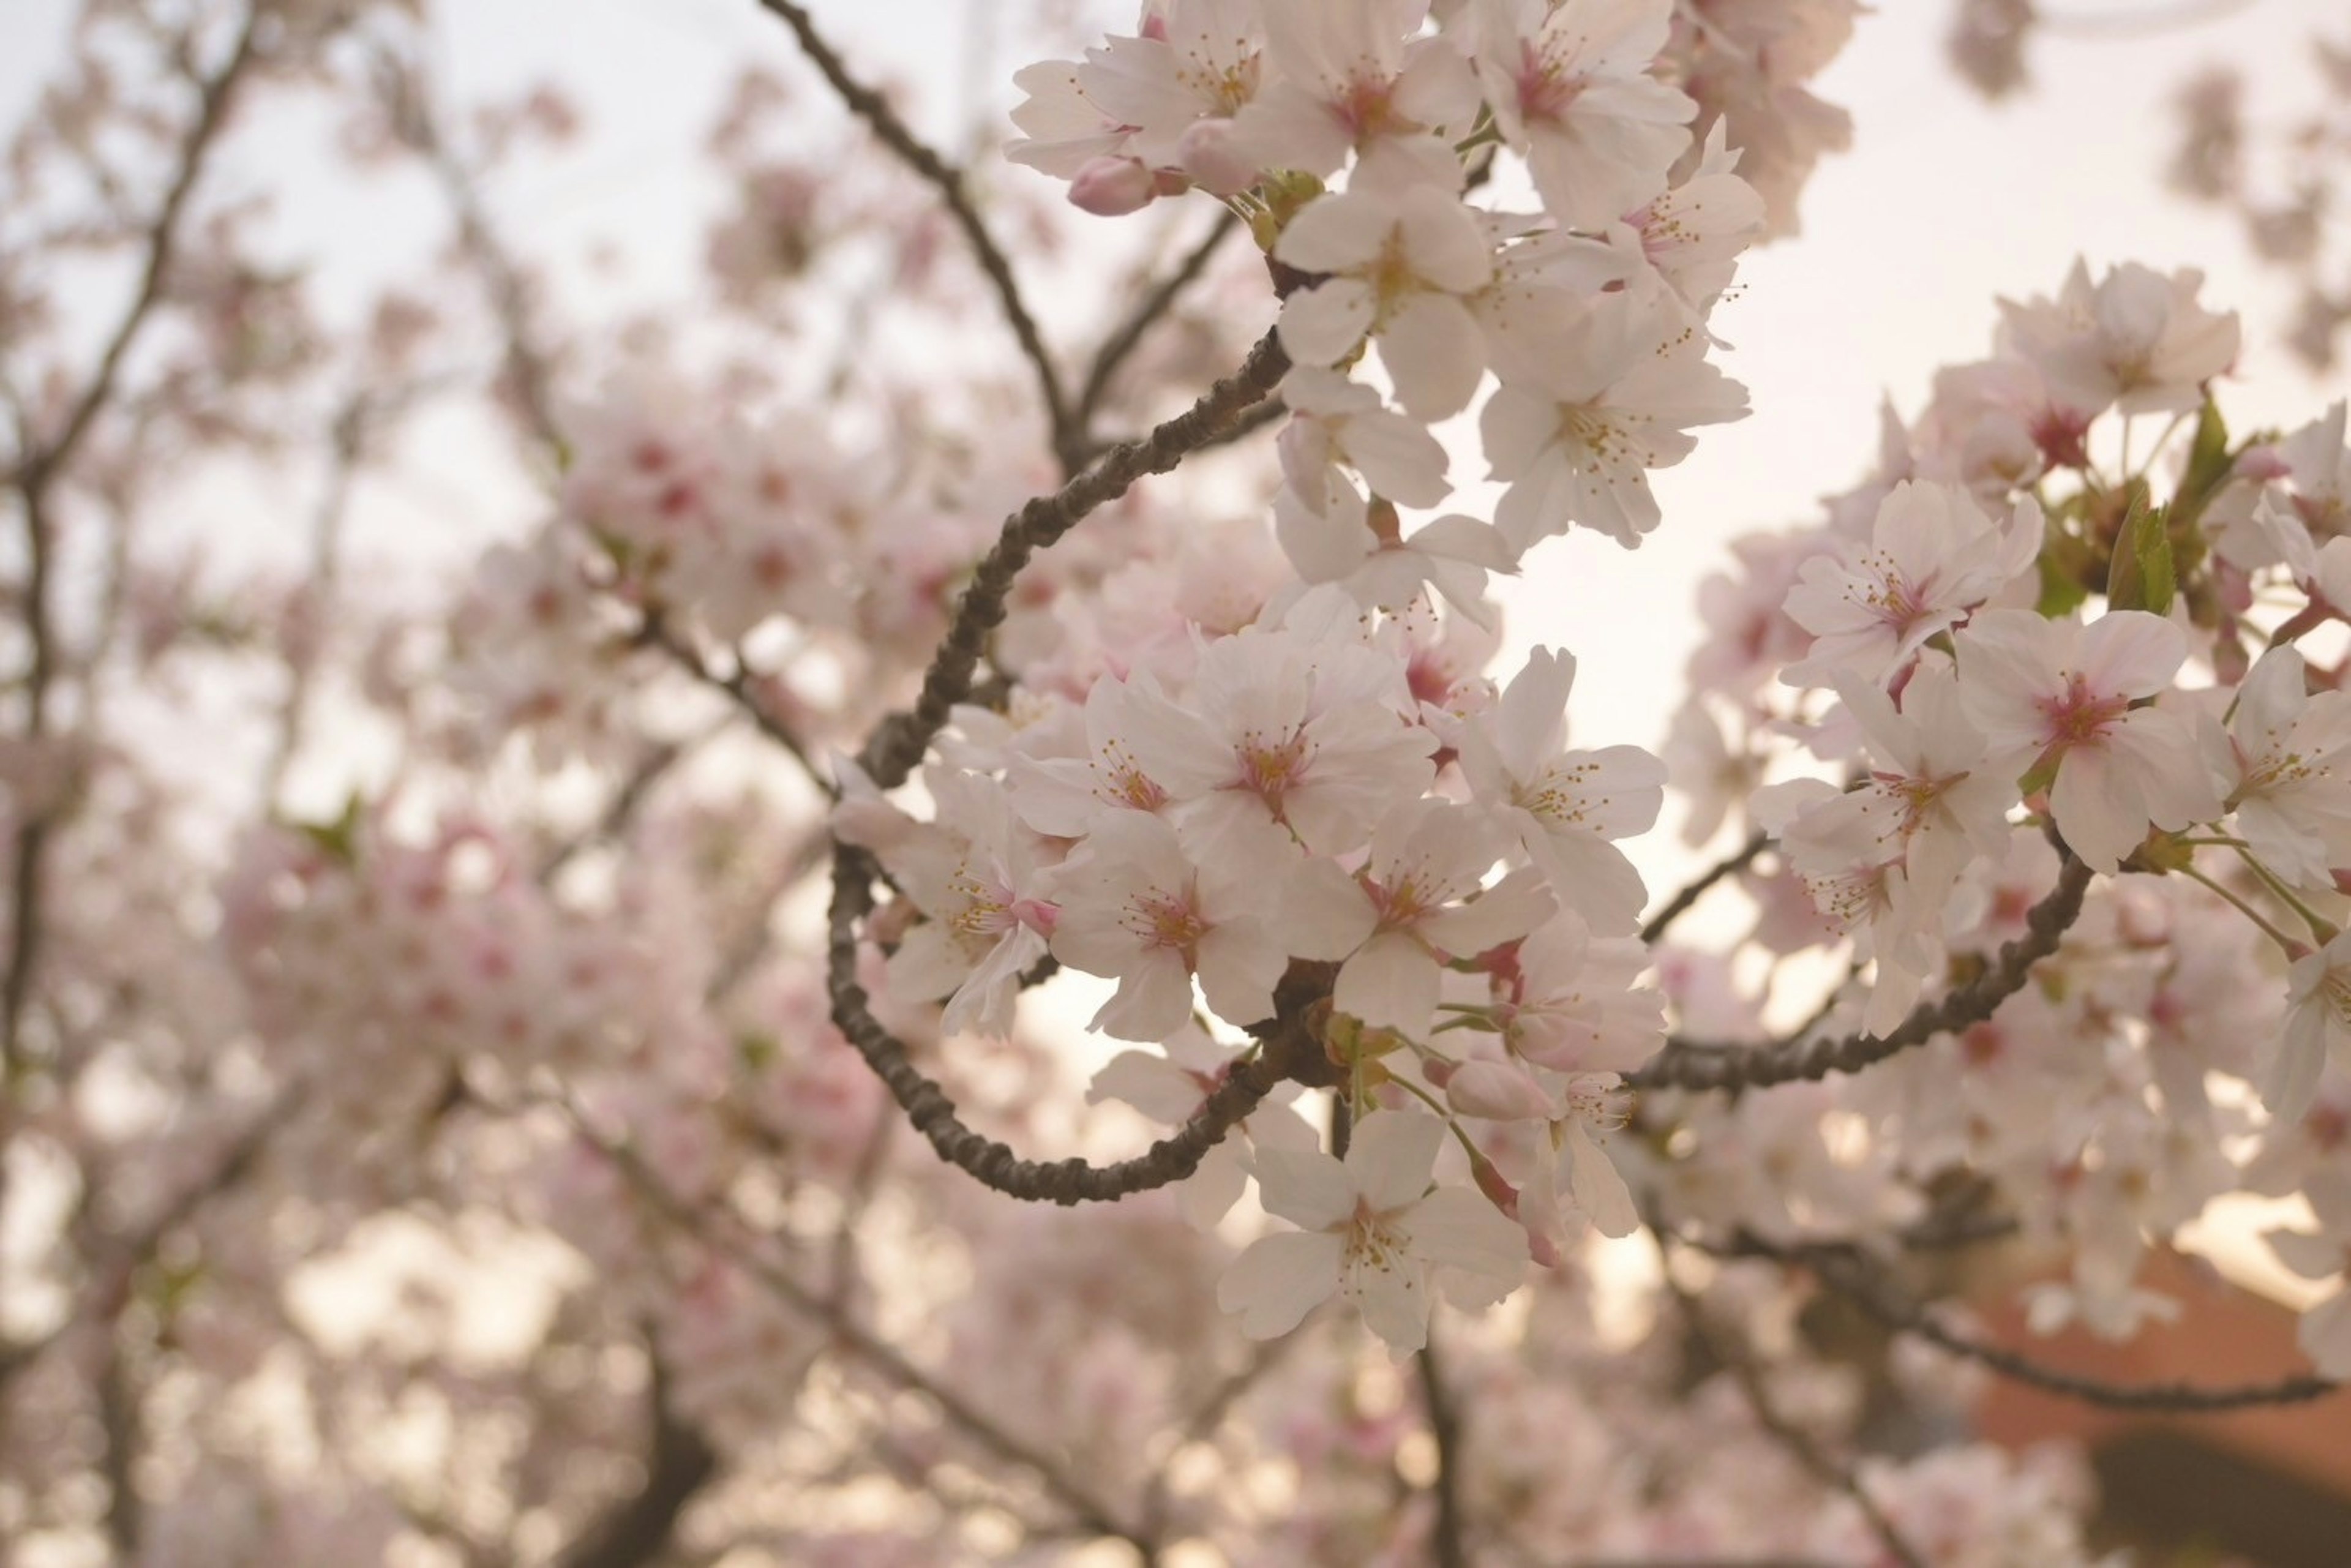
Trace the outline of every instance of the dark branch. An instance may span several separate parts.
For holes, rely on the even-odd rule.
[[[847,108],[895,155],[937,192],[993,287],[1000,308],[1037,379],[1055,450],[1067,470],[1074,467],[1081,438],[1050,352],[1025,303],[1008,259],[998,245],[964,189],[964,175],[918,139],[882,96],[852,78],[842,59],[819,34],[806,11],[792,0],[759,0],[760,5],[789,26],[801,48]]]
[[[699,1431],[679,1420],[669,1403],[666,1367],[657,1351],[652,1354],[652,1375],[647,1402],[652,1429],[645,1483],[636,1494],[617,1503],[557,1559],[555,1568],[639,1568],[658,1561],[669,1544],[683,1511],[719,1471],[719,1456]]]
[[[987,1413],[925,1372],[831,1300],[806,1286],[769,1259],[749,1236],[725,1233],[736,1228],[725,1216],[688,1203],[671,1189],[627,1147],[604,1140],[571,1105],[563,1105],[576,1134],[624,1174],[632,1187],[662,1217],[718,1257],[741,1269],[783,1303],[825,1326],[833,1345],[854,1354],[888,1379],[929,1399],[951,1423],[984,1450],[1032,1472],[1087,1530],[1130,1542],[1147,1556],[1155,1550],[1150,1536],[1125,1524],[1050,1456],[995,1422]]]
[[[942,1087],[914,1066],[905,1046],[875,1019],[857,974],[860,925],[872,911],[877,866],[866,852],[836,842],[827,979],[833,1018],[941,1157],[1011,1197],[1060,1202],[1107,1201],[1182,1179],[1279,1082],[1319,1071],[1322,1054],[1319,1040],[1296,1029],[1275,1028],[1260,1053],[1237,1066],[1186,1124],[1135,1158],[1100,1167],[1078,1159],[1033,1163],[966,1126]],[[867,773],[885,790],[904,782],[958,703],[969,695],[989,630],[1002,620],[1011,588],[1030,559],[1146,474],[1165,473],[1265,397],[1286,371],[1289,361],[1270,331],[1256,343],[1239,371],[1142,439],[1120,444],[1052,496],[1036,497],[1007,520],[997,543],[979,565],[930,664],[913,711],[891,716],[868,738],[860,758]]]
[[[1781,1248],[1743,1237],[1739,1249],[1803,1263],[1879,1324],[1895,1332],[1909,1333],[1952,1354],[1976,1362],[2014,1381],[2102,1407],[2137,1411],[2197,1414],[2309,1402],[2341,1391],[2340,1382],[2314,1375],[2294,1375],[2265,1383],[2219,1386],[2176,1383],[2118,1384],[2053,1368],[2003,1347],[1978,1341],[1949,1328],[1859,1252],[1848,1248]]]
[[[2004,945],[1994,961],[1973,979],[1919,1007],[1883,1038],[1858,1032],[1840,1039],[1795,1037],[1752,1050],[1673,1040],[1655,1061],[1627,1077],[1635,1088],[1703,1090],[1755,1088],[1857,1071],[1941,1035],[1984,1020],[2027,983],[2032,966],[2056,950],[2064,934],[2078,917],[2093,873],[2069,855],[2064,861],[2056,887],[2031,911],[2025,935]]]
[[[1461,1478],[1466,1469],[1466,1443],[1457,1410],[1443,1382],[1432,1323],[1430,1338],[1418,1354],[1417,1360],[1423,1401],[1437,1454],[1437,1465],[1433,1486],[1437,1511],[1430,1552],[1436,1568],[1468,1568],[1466,1522],[1460,1493]]]
[[[223,126],[237,85],[256,59],[261,6],[247,12],[227,60],[200,85],[198,108],[181,142],[177,169],[148,231],[147,249],[134,295],[102,349],[97,368],[54,435],[36,447],[28,441],[14,478],[24,511],[28,556],[22,603],[31,661],[25,679],[26,737],[38,742],[48,727],[47,698],[57,670],[56,631],[50,621],[55,531],[47,506],[50,492],[101,411],[112,401],[124,361],[162,297],[180,237],[186,207]],[[15,1075],[21,1063],[21,1027],[31,995],[42,930],[43,870],[53,821],[46,810],[26,812],[16,831],[10,889],[14,910],[5,976],[0,977],[0,1108],[13,1097]],[[5,1139],[7,1117],[0,1109],[0,1140]]]

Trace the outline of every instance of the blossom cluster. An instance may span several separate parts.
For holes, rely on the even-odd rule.
[[[2057,296],[2006,304],[1991,358],[1945,371],[1918,418],[1888,425],[1879,474],[1832,504],[1825,527],[1742,543],[1743,574],[1707,588],[1716,635],[1693,659],[1694,695],[1667,755],[1726,789],[1721,810],[1693,819],[1707,832],[1743,800],[1773,839],[1781,871],[1755,885],[1762,912],[1751,939],[1775,953],[1842,938],[1870,981],[1836,997],[1823,1021],[1882,1034],[1948,982],[1991,959],[2053,882],[2060,850],[2105,879],[2039,984],[1956,1039],[1834,1094],[1876,1127],[1872,1142],[1922,1185],[1964,1169],[2011,1193],[2029,1227],[2069,1246],[2073,1280],[2041,1291],[2035,1314],[2119,1333],[2173,1307],[2134,1285],[2149,1237],[2168,1237],[2225,1192],[2297,1189],[2339,1134],[2351,1058],[2338,867],[2351,862],[2351,711],[2327,632],[2345,599],[2344,495],[2351,468],[2341,403],[2297,431],[2232,441],[2209,389],[2238,353],[2237,321],[2199,303],[2198,276],[2122,265],[2096,280],[2078,266]],[[2325,1369],[2351,1368],[2336,1311],[2304,1318],[2304,1346]],[[1754,789],[1792,735],[1831,772]],[[2342,1268],[2324,1234],[2283,1239],[2281,1254],[2323,1279]],[[2027,1200],[2059,1171],[2063,1202]]]

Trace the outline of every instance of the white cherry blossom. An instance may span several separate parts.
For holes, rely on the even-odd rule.
[[[1061,908],[1052,936],[1052,954],[1072,968],[1119,981],[1090,1025],[1125,1040],[1155,1041],[1172,1037],[1192,1019],[1194,975],[1213,1010],[1231,1023],[1245,1025],[1274,1016],[1273,991],[1289,957],[1254,882],[1217,864],[1196,865],[1187,857],[1174,830],[1156,816],[1131,810],[1106,815],[1050,883]]]
[[[2075,619],[2051,621],[2027,610],[1980,612],[1959,638],[1962,706],[1991,744],[1995,766],[2004,770],[2054,768],[2050,804],[2059,832],[2092,869],[2112,873],[2154,826],[2174,831],[2217,817],[2221,804],[2189,727],[2168,713],[2132,705],[2167,689],[2186,656],[2186,641],[2175,625],[2142,611],[2112,612],[2086,626]]]
[[[1430,1186],[1431,1170],[1447,1125],[1434,1117],[1409,1112],[1383,1112],[1364,1118],[1356,1127],[1344,1162],[1322,1153],[1266,1150],[1257,1157],[1261,1200],[1269,1212],[1302,1228],[1261,1237],[1238,1257],[1217,1287],[1219,1306],[1240,1316],[1242,1331],[1253,1339],[1273,1339],[1294,1329],[1313,1308],[1337,1292],[1399,1356],[1416,1352],[1426,1343],[1432,1266],[1450,1266],[1515,1286],[1528,1253],[1525,1234],[1470,1187]]]
[[[1648,831],[1661,808],[1665,778],[1662,763],[1637,747],[1619,746],[1591,751],[1566,749],[1565,707],[1575,673],[1575,661],[1567,653],[1537,648],[1491,713],[1475,716],[1460,734],[1461,764],[1478,800],[1493,810],[1549,878],[1560,900],[1607,936],[1631,932],[1646,894],[1639,874],[1612,841]]]

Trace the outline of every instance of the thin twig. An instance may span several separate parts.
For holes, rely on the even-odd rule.
[[[1994,961],[1973,979],[1934,1000],[1918,1005],[1901,1023],[1883,1036],[1857,1033],[1841,1038],[1805,1039],[1802,1034],[1752,1049],[1674,1039],[1649,1065],[1627,1076],[1628,1083],[1641,1089],[1729,1090],[1754,1088],[1856,1071],[1947,1033],[1965,1029],[1985,1019],[2027,983],[2033,965],[2055,951],[2064,933],[2078,917],[2093,873],[2068,854],[2054,889],[2030,912],[2026,934],[2004,945]]]
[[[1948,1327],[1855,1249],[1848,1248],[1778,1248],[1744,1237],[1740,1249],[1802,1262],[1884,1328],[1915,1336],[1949,1353],[1978,1363],[2011,1380],[2101,1407],[2137,1411],[2200,1414],[2309,1402],[2342,1391],[2343,1383],[2314,1375],[2294,1375],[2262,1383],[2225,1385],[2202,1385],[2174,1382],[2120,1384],[2053,1368],[2011,1350],[1966,1336]]]
[[[788,753],[810,782],[828,799],[838,799],[839,787],[818,764],[802,740],[769,708],[753,687],[748,670],[738,654],[732,671],[721,674],[705,664],[699,653],[658,617],[648,616],[639,639],[666,653],[681,669],[699,682],[727,696],[768,738]]]
[[[1671,1267],[1665,1269],[1663,1278],[1692,1333],[1713,1359],[1732,1374],[1760,1427],[1819,1481],[1852,1500],[1893,1560],[1907,1568],[1927,1568],[1926,1563],[1864,1486],[1855,1469],[1829,1454],[1814,1437],[1789,1420],[1778,1410],[1753,1359],[1740,1347],[1730,1346],[1708,1322],[1702,1302],[1674,1278]]]
[[[1115,375],[1186,288],[1197,279],[1226,239],[1240,227],[1237,215],[1228,209],[1169,274],[1143,297],[1096,351],[1078,396],[1072,418],[1081,436],[1087,434]]]
[[[125,360],[164,294],[186,207],[225,121],[235,88],[255,60],[262,6],[248,10],[226,61],[200,85],[197,110],[182,140],[176,171],[147,233],[147,250],[133,297],[106,342],[94,372],[53,436],[36,446],[27,431],[16,475],[27,537],[27,573],[21,598],[31,661],[24,682],[26,704],[26,738],[37,743],[47,733],[47,700],[57,665],[51,601],[54,532],[47,504],[51,489],[112,397]],[[47,810],[26,812],[16,832],[11,883],[14,913],[5,977],[0,978],[0,1143],[8,1136],[16,1073],[21,1064],[21,1030],[37,961],[42,926],[43,869],[52,825]]]
[[[792,0],[759,0],[760,5],[789,26],[801,48],[851,112],[866,124],[887,148],[937,192],[995,291],[998,305],[1036,376],[1055,451],[1067,471],[1074,470],[1082,438],[1073,421],[1061,379],[1035,320],[1026,306],[1010,263],[968,197],[963,174],[914,135],[883,97],[854,78],[840,56],[818,32],[806,11]]]
[[[1708,891],[1720,882],[1747,869],[1771,842],[1768,834],[1758,830],[1735,853],[1713,865],[1677,893],[1639,929],[1639,940],[1646,946],[1655,946],[1681,916],[1687,913]]]

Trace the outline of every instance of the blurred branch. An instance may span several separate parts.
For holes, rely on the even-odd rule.
[[[1437,1511],[1430,1552],[1436,1568],[1468,1568],[1471,1560],[1467,1550],[1467,1526],[1460,1492],[1462,1475],[1467,1466],[1466,1439],[1448,1390],[1444,1384],[1437,1346],[1434,1320],[1427,1339],[1416,1357],[1424,1406],[1437,1459],[1433,1486]]]
[[[648,1347],[652,1373],[646,1405],[652,1428],[643,1485],[634,1496],[617,1502],[576,1542],[555,1559],[554,1568],[637,1568],[658,1562],[668,1548],[681,1516],[693,1500],[719,1472],[719,1456],[699,1431],[679,1419],[670,1404],[667,1369],[656,1348]]]
[[[1709,1355],[1733,1375],[1759,1425],[1809,1473],[1824,1485],[1844,1495],[1855,1503],[1893,1561],[1907,1568],[1928,1568],[1927,1563],[1862,1484],[1855,1470],[1828,1453],[1813,1437],[1779,1412],[1757,1364],[1742,1347],[1729,1345],[1707,1322],[1703,1303],[1675,1279],[1669,1260],[1661,1275],[1692,1333]]]
[[[1223,242],[1240,227],[1236,214],[1224,209],[1209,230],[1165,278],[1142,298],[1097,350],[1076,401],[1072,420],[1080,437],[1086,437],[1116,374],[1144,340],[1149,330],[1165,316],[1182,292],[1199,277]]]
[[[2004,945],[1994,961],[1971,980],[1915,1009],[1901,1023],[1880,1038],[1863,1032],[1841,1038],[1807,1039],[1801,1033],[1765,1047],[1747,1048],[1673,1039],[1656,1060],[1625,1078],[1637,1089],[1735,1090],[1822,1079],[1834,1073],[1856,1071],[1930,1040],[1938,1034],[1962,1030],[1986,1019],[2027,983],[2033,965],[2055,951],[2063,936],[2078,917],[2093,873],[2070,854],[2064,859],[2056,887],[2030,911],[2026,934]]]
[[[720,673],[705,663],[699,653],[656,615],[648,614],[640,633],[641,640],[662,652],[694,679],[726,695],[767,737],[788,753],[812,784],[828,799],[838,799],[839,786],[827,777],[799,737],[771,711],[753,688],[747,666],[737,653],[731,672]]]
[[[1733,1251],[1803,1264],[1883,1327],[1917,1337],[1950,1354],[1980,1364],[2010,1379],[2097,1406],[2147,1412],[2205,1414],[2257,1406],[2306,1403],[2339,1392],[2345,1385],[2315,1375],[2291,1375],[2264,1383],[2219,1386],[2175,1383],[2118,1384],[2053,1368],[2003,1347],[1975,1340],[1949,1328],[1856,1249],[1847,1247],[1782,1246],[1743,1235]]]
[[[1000,308],[1037,379],[1054,449],[1067,473],[1077,469],[1082,434],[1072,415],[1059,375],[1035,320],[1025,305],[1011,265],[965,191],[965,175],[918,139],[883,96],[853,78],[845,63],[818,32],[806,11],[792,0],[758,0],[763,8],[778,17],[793,32],[801,48],[844,104],[897,157],[937,192],[995,291]]]
[[[828,947],[828,988],[834,1019],[941,1157],[1000,1192],[1067,1204],[1107,1200],[1180,1180],[1282,1079],[1313,1071],[1322,1060],[1322,1046],[1287,1013],[1270,1023],[1260,1053],[1238,1064],[1184,1126],[1135,1158],[1100,1167],[1079,1157],[1048,1164],[1029,1161],[963,1124],[945,1090],[914,1065],[905,1046],[873,1016],[859,971],[860,925],[874,907],[873,883],[880,870],[869,853],[836,841]],[[1013,585],[1030,559],[1147,474],[1166,473],[1266,396],[1290,365],[1275,334],[1269,332],[1255,344],[1240,369],[1145,437],[1116,446],[1053,495],[1036,497],[1007,519],[996,544],[980,562],[930,664],[914,709],[890,716],[868,737],[859,759],[881,789],[902,784],[946,722],[953,705],[969,695],[988,632],[1003,619]]]
[[[215,72],[199,82],[197,110],[181,141],[176,168],[147,234],[146,251],[132,298],[104,344],[97,367],[54,435],[40,443],[30,429],[24,431],[14,484],[19,494],[27,541],[27,572],[22,597],[30,662],[26,679],[26,738],[37,743],[48,733],[48,695],[57,669],[56,632],[51,621],[54,532],[47,504],[51,491],[99,413],[113,397],[123,363],[163,294],[189,201],[217,139],[237,85],[254,62],[262,6],[247,10],[227,58]],[[5,976],[0,976],[0,1145],[7,1139],[16,1077],[21,1064],[21,1030],[37,959],[42,928],[43,866],[52,822],[47,810],[33,810],[17,824],[10,891],[14,910]]]
[[[369,398],[362,392],[348,397],[331,424],[329,460],[324,486],[312,517],[310,576],[305,591],[312,633],[321,638],[333,618],[340,575],[342,534],[367,434]],[[264,770],[259,797],[265,810],[275,806],[287,773],[305,738],[313,677],[321,650],[315,645],[291,663],[277,734]]]
[[[1771,844],[1769,835],[1758,830],[1736,852],[1713,865],[1678,891],[1639,929],[1639,940],[1646,946],[1655,946],[1667,934],[1669,928],[1694,906],[1707,892],[1720,882],[1749,868]]]
[[[978,1447],[1034,1474],[1050,1492],[1096,1534],[1125,1541],[1147,1555],[1154,1550],[1149,1538],[1120,1520],[1052,1458],[997,1423],[991,1416],[918,1367],[830,1299],[805,1286],[767,1257],[752,1237],[724,1234],[737,1227],[731,1218],[687,1202],[669,1188],[628,1146],[603,1138],[569,1102],[561,1104],[578,1135],[622,1172],[632,1188],[663,1218],[718,1257],[747,1272],[780,1301],[825,1326],[834,1344],[850,1352],[892,1381],[927,1398]]]

